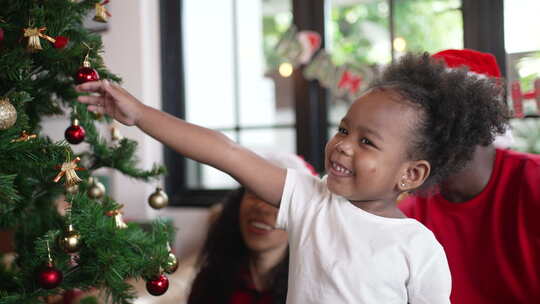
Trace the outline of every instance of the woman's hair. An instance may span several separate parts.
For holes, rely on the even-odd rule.
[[[427,160],[431,165],[431,174],[419,190],[425,190],[430,188],[464,167],[467,162],[472,159],[473,153],[477,145],[490,145],[497,134],[505,133],[510,113],[503,99],[504,93],[502,85],[497,79],[475,75],[468,72],[467,67],[448,69],[442,60],[432,59],[428,53],[421,54],[406,54],[385,69],[378,79],[373,81],[369,89],[393,90],[419,110],[418,119],[415,123],[408,155],[410,159]]]
[[[245,190],[243,187],[232,192],[224,202],[221,214],[211,226],[199,259],[200,270],[193,283],[188,302],[190,304],[228,303],[236,285],[240,271],[247,268],[249,261],[249,249],[245,244],[241,234],[239,222],[239,210]],[[272,275],[273,279],[270,290],[273,294],[275,303],[285,303],[287,291],[288,263],[288,251],[284,259],[274,267]]]

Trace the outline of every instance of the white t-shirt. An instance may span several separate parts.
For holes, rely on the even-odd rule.
[[[337,304],[343,303],[366,304],[416,304],[420,303],[431,304],[450,303],[451,279],[449,269],[444,251],[431,232],[416,220],[387,218],[374,215],[354,206],[347,200],[330,192],[324,179],[319,178],[288,169],[285,185],[277,220],[277,227],[288,231],[290,250],[289,286],[287,300],[288,304],[309,304],[314,303]]]

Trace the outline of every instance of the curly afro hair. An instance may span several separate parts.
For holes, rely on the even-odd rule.
[[[419,117],[416,124],[408,156],[411,159],[428,161],[431,166],[430,176],[417,191],[425,191],[461,169],[472,159],[473,153],[477,145],[488,145],[492,143],[496,135],[503,133],[506,129],[510,115],[504,100],[503,86],[495,79],[471,74],[466,67],[448,69],[442,60],[432,58],[428,53],[416,54],[409,53],[403,56],[396,62],[386,67],[380,76],[371,83],[369,89],[389,89],[396,92],[403,98],[419,109]]]

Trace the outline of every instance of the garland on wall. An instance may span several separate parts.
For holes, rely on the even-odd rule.
[[[290,65],[292,69],[304,65],[303,76],[309,80],[317,80],[321,86],[329,90],[331,94],[340,99],[349,102],[356,100],[361,94],[363,90],[373,77],[373,71],[368,68],[361,69],[350,64],[346,64],[339,66],[335,65],[331,59],[331,55],[325,49],[321,48],[321,38],[320,34],[314,31],[298,31],[295,26],[291,26],[284,34],[278,43],[276,49],[277,53],[283,60],[283,64]],[[522,93],[519,82],[515,82],[511,84],[511,94],[514,117],[518,118],[522,118],[535,112],[540,116],[540,79],[536,79],[534,85],[534,89],[529,92]],[[533,105],[525,108],[534,110],[524,110],[524,104],[527,106],[534,103],[536,106],[536,112]]]
[[[282,37],[277,45],[276,50],[279,56],[285,60],[282,64],[289,64],[294,68],[304,65],[303,76],[309,80],[317,80],[321,86],[329,90],[331,94],[340,99],[348,102],[352,102],[360,96],[362,91],[373,77],[373,73],[368,69],[363,69],[347,64],[339,66],[335,65],[331,59],[331,55],[325,49],[321,48],[321,37],[319,33],[312,31],[297,31],[296,27],[292,26]]]

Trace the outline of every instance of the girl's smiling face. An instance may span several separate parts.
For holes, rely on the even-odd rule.
[[[351,201],[365,202],[378,201],[384,201],[393,202],[403,188],[402,183],[414,184],[415,162],[408,160],[408,151],[412,139],[415,122],[419,117],[416,110],[396,93],[390,89],[375,89],[367,93],[354,102],[341,122],[337,132],[327,144],[325,151],[325,166],[327,174],[327,184],[331,192],[344,197]]]

